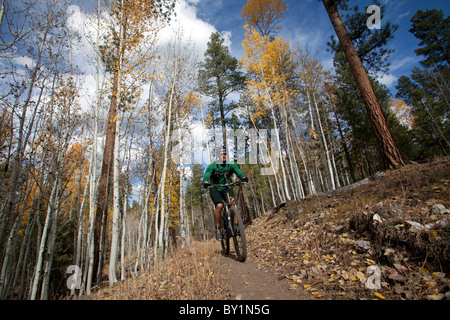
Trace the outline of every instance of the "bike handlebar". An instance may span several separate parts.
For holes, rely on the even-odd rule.
[[[213,188],[224,187],[229,187],[237,185],[240,185],[248,182],[241,181],[237,181],[229,184],[216,184],[208,186],[207,189]]]

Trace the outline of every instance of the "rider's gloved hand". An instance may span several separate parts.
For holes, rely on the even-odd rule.
[[[212,185],[208,182],[204,182],[204,185],[203,185],[206,190],[209,186],[210,186]]]
[[[247,177],[245,177],[241,179],[241,182],[248,182],[249,181]]]

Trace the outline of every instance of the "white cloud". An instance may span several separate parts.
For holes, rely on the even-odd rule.
[[[415,56],[407,56],[401,59],[397,59],[392,62],[390,66],[390,70],[393,71],[400,69],[411,64],[416,62],[417,61],[417,57]]]
[[[230,47],[231,47],[232,41],[231,43],[232,32],[230,31],[225,31],[221,33],[221,35],[224,40],[224,45]]]
[[[160,31],[159,36],[160,40],[159,44],[162,46],[166,45],[174,36],[179,26],[182,26],[186,40],[190,39],[194,44],[199,57],[202,57],[206,49],[211,33],[217,31],[214,26],[202,20],[197,17],[197,10],[195,6],[200,0],[191,1],[193,0],[178,0],[175,7],[175,17],[172,21],[169,26]],[[224,33],[224,37],[227,43],[231,44],[231,33]]]
[[[380,83],[385,85],[388,87],[392,86],[398,79],[397,77],[391,74],[381,74],[383,75],[378,75],[377,79]]]
[[[14,63],[20,66],[27,68],[34,68],[36,64],[34,60],[30,57],[26,56],[18,56],[11,59]]]

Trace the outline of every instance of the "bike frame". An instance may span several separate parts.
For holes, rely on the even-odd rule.
[[[222,204],[223,202],[222,215],[222,219],[224,223],[224,227],[228,226],[228,227],[231,232],[231,238],[235,235],[232,227],[231,218],[229,214],[229,206],[232,205],[236,205],[236,200],[235,202],[231,202],[229,194],[227,192],[226,197],[226,199],[223,199]],[[239,186],[241,187],[244,182],[239,181],[228,184],[223,184],[213,185],[207,188],[228,187]],[[238,195],[241,193],[240,187]]]
[[[222,253],[228,255],[230,247],[230,239],[233,239],[233,243],[235,248],[236,256],[239,261],[244,262],[247,256],[247,247],[245,233],[245,227],[241,216],[237,208],[230,208],[231,205],[236,205],[236,202],[231,202],[228,192],[225,197],[222,197],[221,223],[220,230],[221,228],[222,238],[221,242],[222,246]],[[237,195],[238,198],[242,189],[241,185],[245,182],[238,181],[230,184],[213,185],[207,188],[228,187],[238,185],[240,188]],[[239,232],[236,232],[237,228],[239,228]],[[232,218],[232,210],[234,214]]]

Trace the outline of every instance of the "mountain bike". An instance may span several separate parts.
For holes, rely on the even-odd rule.
[[[222,216],[220,230],[222,237],[221,241],[222,251],[223,255],[229,255],[230,251],[230,239],[233,239],[234,248],[235,248],[236,259],[241,262],[245,262],[247,255],[247,246],[244,225],[241,215],[236,207],[235,202],[231,202],[229,194],[226,192],[226,199],[222,200],[223,205],[222,210]],[[219,184],[210,186],[207,188],[228,187],[240,186],[239,192],[241,192],[243,182],[238,181],[228,184]],[[234,209],[229,207],[234,204]]]

